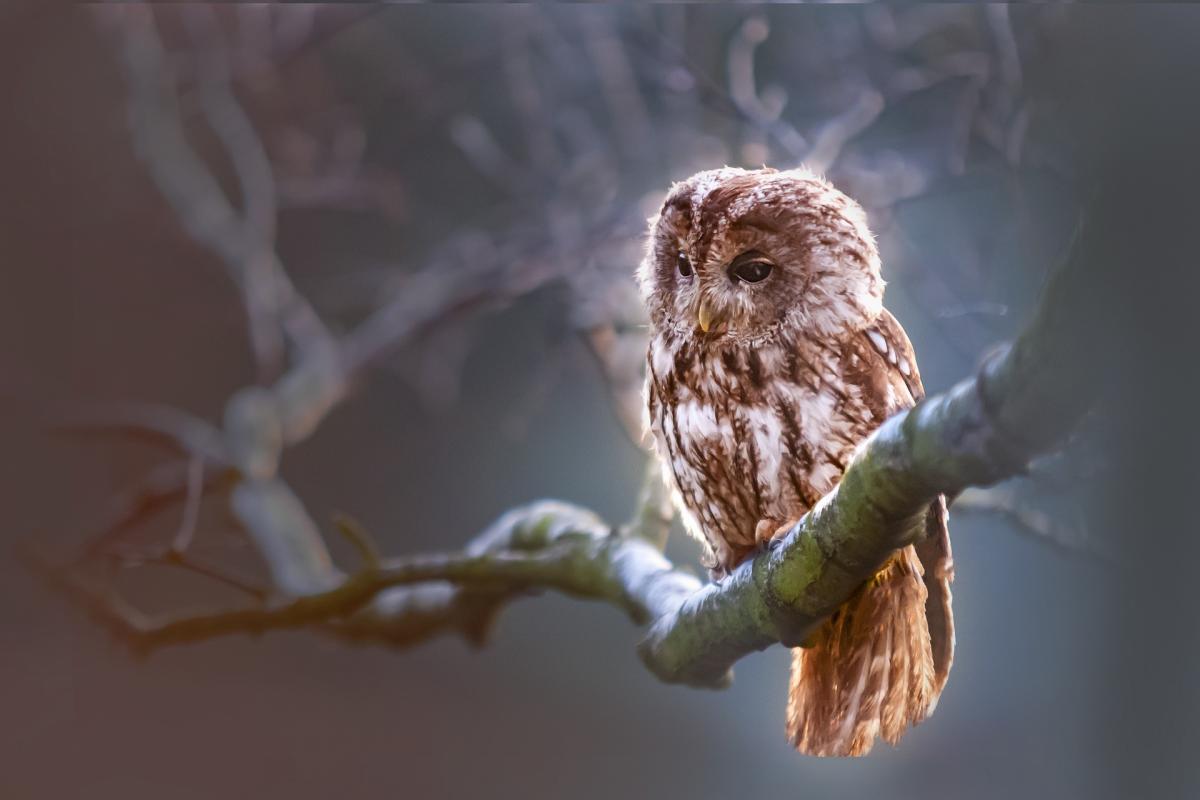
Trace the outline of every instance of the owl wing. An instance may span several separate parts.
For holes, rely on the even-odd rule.
[[[887,309],[884,309],[873,325],[863,331],[872,348],[882,359],[877,368],[886,375],[893,386],[898,390],[895,407],[887,411],[887,416],[901,409],[913,406],[924,397],[924,390],[913,349],[904,329]]]
[[[862,361],[858,374],[846,377],[862,386],[869,406],[880,421],[898,411],[916,405],[925,395],[912,346],[903,327],[885,308],[873,325],[861,333],[866,342],[856,342],[855,353]],[[939,694],[952,664],[954,648],[954,633],[950,584],[953,579],[953,561],[948,529],[946,497],[940,495],[930,506],[926,519],[926,535],[914,545],[922,564],[927,591],[926,612],[935,666],[935,689]]]

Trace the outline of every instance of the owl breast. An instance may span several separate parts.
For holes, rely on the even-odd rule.
[[[838,482],[857,444],[883,420],[864,400],[862,388],[845,377],[856,369],[859,357],[853,347],[836,343],[803,342],[798,348],[779,344],[708,346],[669,330],[656,335],[650,345],[647,395],[651,426],[668,485],[674,489],[685,527],[708,547],[708,566],[719,573],[731,568],[756,549],[755,532],[760,522],[779,525],[803,515]]]

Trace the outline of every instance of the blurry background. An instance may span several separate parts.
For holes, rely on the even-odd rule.
[[[1077,221],[1089,171],[1105,163],[1095,121],[1122,122],[1117,98],[1156,96],[1137,70],[1188,51],[1200,30],[1197,12],[1041,7],[524,8],[520,7],[162,7],[153,16],[192,145],[235,199],[237,167],[205,121],[204,87],[215,71],[232,89],[265,147],[273,175],[277,250],[292,279],[336,333],[350,330],[375,309],[478,286],[385,356],[309,440],[288,452],[282,472],[324,528],[335,510],[352,512],[392,554],[456,549],[506,508],[539,497],[568,498],[618,522],[631,511],[645,456],[626,436],[612,401],[638,388],[640,320],[631,279],[645,222],[671,181],[712,166],[810,163],[867,206],[883,252],[888,305],[910,332],[930,392],[969,374],[986,349],[1016,332]],[[739,663],[734,688],[714,694],[659,684],[637,662],[637,630],[614,609],[547,595],[514,604],[483,652],[448,637],[403,653],[291,633],[166,649],[139,663],[5,555],[0,566],[0,796],[17,798],[410,797],[1079,797],[1187,794],[1194,644],[1177,625],[1154,644],[1164,671],[1138,674],[1152,658],[1112,656],[1145,619],[1109,592],[1126,573],[1093,557],[1121,485],[1101,476],[1105,454],[1088,451],[1015,489],[1088,552],[1059,548],[999,515],[953,514],[959,642],[955,671],[933,719],[860,762],[799,758],[782,738],[788,654],[780,647]],[[64,553],[96,529],[113,495],[158,461],[157,451],[115,439],[75,440],[47,433],[54,421],[85,408],[153,400],[217,420],[230,393],[261,375],[248,343],[245,315],[217,255],[189,235],[136,154],[130,133],[124,16],[84,6],[56,12],[30,1],[0,10],[0,176],[0,433],[6,546],[29,536]],[[206,595],[196,579],[166,571],[122,584],[145,609],[183,608]],[[254,563],[224,528],[219,502],[202,513],[199,547]],[[696,549],[676,532],[668,553],[695,564]],[[1169,62],[1186,111],[1192,73]],[[1184,574],[1163,584],[1187,586],[1184,550],[1162,558]],[[1192,486],[1194,462],[1172,473]],[[595,336],[617,348],[596,359]],[[178,524],[169,512],[147,536]]]

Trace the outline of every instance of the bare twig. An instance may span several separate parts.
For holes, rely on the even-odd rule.
[[[381,558],[379,550],[365,528],[354,518],[344,514],[337,514],[333,521],[336,529],[355,549],[359,555],[366,569],[371,570],[378,569],[381,564]]]
[[[529,183],[526,173],[502,148],[486,125],[477,117],[467,114],[460,114],[451,121],[449,128],[450,138],[478,171],[504,192],[520,196]]]
[[[403,343],[420,334],[433,325],[453,318],[475,308],[504,304],[562,276],[562,264],[557,258],[532,254],[514,261],[501,262],[508,254],[503,251],[492,256],[496,260],[461,266],[460,270],[448,270],[437,264],[408,276],[394,298],[376,311],[343,339],[341,361],[347,375],[353,376],[379,362]]]
[[[661,466],[656,459],[650,459],[647,464],[645,474],[635,507],[634,515],[622,530],[626,535],[639,537],[649,542],[661,551],[665,548],[674,516],[674,509],[667,491]]]
[[[1117,562],[1115,554],[1087,534],[1082,527],[1065,524],[1047,512],[1040,510],[1021,498],[1011,486],[1002,485],[985,489],[969,488],[956,498],[952,507],[955,512],[975,513],[999,516],[1013,523],[1015,530],[1072,556],[1083,555],[1104,563],[1113,564]]]
[[[182,552],[173,548],[152,551],[131,549],[127,551],[117,550],[106,553],[104,557],[115,561],[125,568],[152,566],[173,568],[192,573],[238,591],[260,602],[266,601],[271,595],[271,591],[267,588],[235,575],[227,569],[208,562],[191,553]],[[79,564],[74,567],[81,570],[85,565]]]
[[[615,130],[622,149],[637,160],[653,150],[653,137],[647,109],[623,43],[613,30],[606,9],[595,9],[594,13],[586,13],[580,17],[586,36],[586,49],[595,66]]]
[[[811,148],[805,158],[805,163],[812,169],[820,173],[828,171],[840,155],[847,142],[866,129],[877,119],[884,109],[884,100],[881,94],[872,88],[864,88],[855,102],[842,113],[825,124],[814,138]]]
[[[133,5],[102,9],[102,13],[114,15],[130,94],[130,123],[136,149],[157,184],[192,237],[221,255],[234,282],[240,287],[255,339],[256,355],[268,363],[276,358],[266,326],[282,324],[300,348],[328,347],[328,333],[279,266],[274,253],[274,201],[270,170],[262,146],[227,84],[227,75],[221,69],[205,83],[204,106],[209,123],[228,149],[241,183],[247,206],[245,218],[236,211],[206,165],[187,140],[165,53],[150,8]]]
[[[186,465],[179,462],[169,462],[157,467],[115,499],[108,519],[88,541],[84,554],[84,559],[96,558],[118,546],[131,530],[154,514],[171,506],[185,498],[190,488],[190,474]],[[228,488],[233,476],[228,469],[205,473],[200,491],[201,496]]]
[[[383,593],[390,588],[445,581],[487,591],[516,596],[532,587],[555,589],[577,597],[603,600],[625,610],[635,621],[645,622],[661,613],[672,598],[695,590],[700,584],[693,576],[675,571],[652,546],[641,539],[615,536],[603,522],[585,510],[549,501],[508,512],[462,553],[420,556],[391,560],[352,576],[330,590],[270,606],[152,618],[138,612],[112,592],[98,588],[76,570],[53,569],[40,561],[37,568],[129,646],[143,652],[166,645],[200,641],[218,636],[302,627],[318,623],[337,623],[377,599],[384,609],[397,606],[397,596]],[[388,630],[395,636],[394,620]]]
[[[65,422],[50,426],[51,432],[74,436],[91,435],[105,435],[133,439],[142,439],[165,447],[184,456],[200,458],[214,465],[227,464],[229,458],[221,432],[205,421],[172,407],[152,404],[141,404],[74,415]]]
[[[534,168],[553,175],[561,168],[563,159],[558,145],[553,136],[549,115],[546,108],[531,59],[529,44],[531,37],[527,27],[528,19],[523,15],[519,21],[506,27],[504,33],[505,51],[503,57],[503,67],[507,85],[515,108],[520,114],[528,144],[527,162]]]
[[[186,492],[180,524],[172,543],[171,548],[175,553],[185,553],[190,545],[194,534],[199,514],[203,490],[204,463],[201,459],[194,457],[188,462],[186,485]]]
[[[731,98],[739,110],[776,139],[793,160],[798,161],[806,155],[808,145],[804,137],[780,116],[787,103],[787,94],[781,87],[771,86],[760,93],[755,76],[754,65],[754,55],[757,48],[768,38],[770,29],[766,19],[760,16],[751,16],[744,21],[730,45],[727,60],[727,71]]]

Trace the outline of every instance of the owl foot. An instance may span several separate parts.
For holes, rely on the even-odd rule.
[[[777,519],[763,519],[757,523],[755,531],[755,543],[760,551],[770,549],[776,545],[784,534],[794,525],[795,521],[782,524]]]

